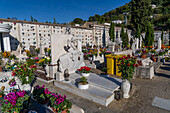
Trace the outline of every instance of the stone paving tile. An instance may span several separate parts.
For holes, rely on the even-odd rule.
[[[157,96],[158,97],[166,99],[170,99],[170,90],[169,92],[170,87],[169,82],[170,84],[170,62],[166,62],[166,64],[161,66],[158,70],[153,79],[152,80],[146,79],[136,79],[132,80],[133,84],[138,84],[140,87],[129,100],[126,105],[122,112],[120,113],[170,113],[170,111],[169,111],[152,106],[153,99]]]

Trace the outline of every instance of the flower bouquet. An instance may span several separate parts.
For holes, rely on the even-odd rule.
[[[23,110],[28,108],[29,104],[29,95],[27,95],[25,91],[20,91],[18,92],[12,92],[6,95],[4,98],[1,108],[2,112],[7,113],[14,113],[12,112],[16,113],[19,113]]]
[[[120,71],[123,78],[124,79],[126,79],[130,81],[133,76],[133,74],[135,70],[135,68],[142,65],[141,61],[137,61],[136,59],[138,59],[136,57],[132,57],[130,55],[124,56],[123,57],[119,59],[120,63],[118,66],[119,70],[119,73]]]
[[[12,75],[12,76],[16,76],[21,80],[22,84],[31,84],[35,77],[34,76],[34,72],[37,68],[36,65],[34,65],[28,66],[27,64],[23,64],[21,61],[20,63],[18,63],[17,67],[13,70]]]
[[[81,72],[82,76],[87,77],[90,75],[91,68],[86,66],[83,66],[85,67],[81,67],[81,68],[77,70],[80,72]]]
[[[12,87],[16,85],[16,82],[14,78],[13,79],[9,81],[10,88],[11,87]]]
[[[135,68],[139,66],[139,65],[143,65],[141,63],[141,61],[137,61],[136,58],[137,57],[132,57],[129,55],[125,56],[123,56],[123,57],[119,59],[120,64],[118,65],[119,71],[120,72],[123,79],[124,79],[121,86],[121,90],[122,90],[124,94],[123,95],[124,98],[129,98],[130,84],[129,82],[132,78],[135,71]]]

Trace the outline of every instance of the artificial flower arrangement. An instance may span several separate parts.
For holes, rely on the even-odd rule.
[[[133,74],[135,70],[136,67],[141,66],[142,66],[142,62],[140,61],[135,60],[138,59],[136,57],[132,57],[129,55],[125,56],[123,56],[123,57],[119,59],[120,64],[118,65],[119,71],[121,74],[123,78],[123,79],[127,79],[129,82],[133,76]]]
[[[50,94],[52,95],[50,98],[50,103],[49,104],[52,109],[55,113],[62,113],[62,111],[66,111],[63,113],[70,113],[70,110],[72,106],[72,104],[68,99],[67,101],[65,94],[64,96],[58,95],[54,93]]]
[[[85,67],[80,67],[82,68],[78,69],[79,72],[84,73],[90,73],[91,69],[90,67],[84,66]]]
[[[165,55],[165,53],[166,53],[164,49],[160,50],[158,53],[158,55],[161,56]]]
[[[10,54],[11,53],[6,51],[1,53],[2,57],[7,58],[9,58]]]
[[[51,92],[47,90],[49,89],[47,88],[45,88],[44,84],[41,88],[38,84],[37,86],[35,86],[32,94],[34,99],[38,102],[42,104],[46,104],[48,101],[51,95]]]
[[[34,76],[34,72],[35,72],[37,68],[36,65],[27,66],[29,65],[28,64],[20,62],[19,62],[16,67],[12,72],[12,76],[16,76],[21,80],[22,84],[29,84],[33,82],[31,81],[33,81],[35,77]]]
[[[9,81],[10,88],[11,87],[12,87],[16,85],[16,82],[14,78],[13,79]]]
[[[100,53],[99,54],[101,55],[105,53],[106,52],[106,48],[100,48]]]
[[[39,66],[43,66],[44,65],[52,63],[51,62],[51,58],[50,57],[46,57],[41,59],[38,61]]]
[[[20,113],[23,109],[27,109],[29,105],[29,98],[30,96],[25,93],[27,92],[23,91],[20,91],[16,92],[11,92],[7,94],[4,98],[1,108],[1,111],[5,113]]]

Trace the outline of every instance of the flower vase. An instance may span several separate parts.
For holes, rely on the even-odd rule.
[[[123,81],[121,85],[121,89],[123,93],[123,98],[129,98],[130,84],[128,80],[126,79],[124,80]]]
[[[84,77],[87,77],[91,74],[89,73],[82,73],[83,78]]]
[[[93,55],[93,61],[97,58],[95,57],[97,56]]]
[[[32,88],[30,84],[23,84],[22,89],[22,90],[30,92]]]
[[[45,72],[47,77],[49,77],[49,68],[48,63],[45,67]]]
[[[17,85],[19,86],[20,90],[23,90],[23,86],[21,80],[17,77],[13,78],[15,79]]]

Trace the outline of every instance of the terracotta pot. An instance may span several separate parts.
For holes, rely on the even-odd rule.
[[[141,58],[146,58],[147,55],[141,55]]]
[[[153,60],[155,63],[157,61],[155,57]]]
[[[54,113],[58,113],[53,107],[52,108],[52,109]],[[60,113],[67,113],[67,110],[65,110]]]
[[[2,72],[3,71],[1,65],[0,68],[0,72]]]

